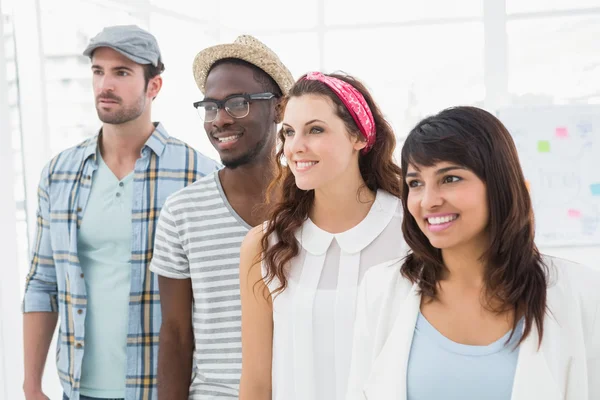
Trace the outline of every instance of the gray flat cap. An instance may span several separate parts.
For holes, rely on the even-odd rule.
[[[95,49],[102,47],[109,47],[122,54],[131,60],[139,64],[150,64],[157,66],[161,56],[159,47],[155,37],[148,32],[135,25],[118,25],[104,28],[101,32],[91,39],[83,54],[91,58]]]

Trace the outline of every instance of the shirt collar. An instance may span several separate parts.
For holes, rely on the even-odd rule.
[[[398,205],[399,199],[396,197],[382,190],[378,190],[376,196],[375,200],[367,216],[356,226],[342,233],[334,234],[328,232],[320,228],[308,217],[302,226],[295,234],[296,238],[305,250],[314,255],[321,255],[325,253],[329,247],[334,237],[342,250],[349,254],[360,252],[372,242],[386,227],[395,215]]]
[[[148,147],[159,156],[162,154],[167,144],[170,137],[163,125],[159,122],[154,122],[155,129],[146,142],[144,147]],[[85,150],[84,153],[84,160],[86,160],[90,157],[94,157],[95,162],[99,135],[103,132],[101,128],[100,131],[93,137],[84,143]]]
[[[98,138],[99,134],[96,134],[96,135],[89,139],[85,142],[84,143],[85,150],[84,151],[84,161],[93,156],[94,161],[96,161],[96,155]]]

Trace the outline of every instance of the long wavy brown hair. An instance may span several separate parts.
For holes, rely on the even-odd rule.
[[[406,171],[409,164],[415,166],[432,166],[439,162],[444,161],[465,167],[474,172],[486,185],[489,214],[488,230],[490,237],[489,247],[481,259],[486,265],[484,278],[486,307],[493,301],[502,306],[491,309],[497,312],[514,311],[514,327],[522,316],[525,320],[525,328],[520,343],[530,334],[533,322],[537,326],[540,344],[543,336],[543,321],[546,310],[547,268],[534,242],[534,218],[531,200],[520,164],[516,147],[508,130],[496,117],[486,111],[473,107],[456,107],[445,110],[418,123],[407,137],[402,149],[401,158],[402,171]],[[403,233],[406,241],[412,250],[401,267],[401,274],[418,285],[422,294],[435,300],[439,281],[446,272],[440,250],[432,246],[407,208],[408,188],[407,182],[403,179],[402,205],[404,210]]]
[[[299,254],[299,244],[294,235],[308,217],[314,202],[314,190],[303,191],[296,186],[294,176],[289,167],[283,163],[284,159],[283,145],[285,141],[285,135],[281,131],[278,136],[279,148],[275,160],[276,175],[267,192],[271,194],[266,200],[271,206],[262,242],[262,259],[266,268],[265,280],[268,284],[276,280],[279,285],[271,294],[276,295],[287,288],[286,268],[291,260]],[[401,170],[394,160],[393,154],[396,143],[395,136],[391,127],[384,117],[381,111],[364,85],[351,76],[338,74],[329,74],[329,76],[342,80],[356,88],[364,97],[373,114],[376,130],[376,140],[368,154],[360,154],[358,162],[361,175],[368,189],[374,191],[381,189],[400,198],[401,184]],[[305,80],[303,76],[295,83],[282,103],[283,111],[289,98],[307,95],[317,95],[330,99],[335,107],[335,114],[342,119],[349,134],[354,137],[364,138],[351,115],[336,94],[327,86],[320,81]],[[277,240],[271,246],[269,240],[274,234]],[[270,199],[279,199],[271,204]]]

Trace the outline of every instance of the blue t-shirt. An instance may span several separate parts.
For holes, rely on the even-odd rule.
[[[84,276],[88,301],[85,319],[85,347],[82,366],[80,393],[85,396],[101,398],[125,398],[126,358],[131,270],[133,183],[134,171],[121,180],[117,179],[98,153],[98,168],[94,173],[93,182],[85,213],[78,234],[78,256]]]
[[[488,346],[475,346],[459,344],[446,338],[419,313],[412,342],[407,375],[407,400],[510,400],[519,352],[515,347],[522,336],[524,318],[517,324],[510,342],[506,344],[511,332]]]

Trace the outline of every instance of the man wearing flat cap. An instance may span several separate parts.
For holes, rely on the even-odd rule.
[[[241,243],[248,231],[265,220],[265,209],[256,206],[264,203],[268,185],[272,178],[272,164],[274,160],[279,102],[293,84],[292,76],[273,51],[253,37],[244,35],[231,44],[223,44],[205,49],[196,56],[193,67],[196,82],[205,99],[194,103],[204,123],[204,127],[209,139],[219,154],[224,168],[178,192],[168,199],[161,213],[157,230],[154,257],[150,269],[159,275],[159,284],[162,301],[163,323],[160,334],[158,378],[159,399],[179,400],[238,399],[241,370],[241,310],[239,284],[239,260]]]
[[[164,67],[155,37],[136,26],[109,26],[91,40],[83,54],[91,59],[96,110],[103,125],[96,135],[53,158],[43,170],[38,192],[37,232],[23,302],[24,324],[25,372],[24,390],[27,400],[47,399],[41,388],[42,374],[52,336],[58,320],[57,367],[66,400],[113,399],[142,400],[156,399],[156,372],[161,315],[157,278],[148,268],[153,253],[154,235],[159,213],[164,202],[169,195],[218,169],[219,165],[168,134],[164,126],[151,120],[151,105],[161,88]]]

